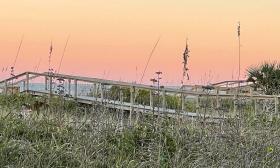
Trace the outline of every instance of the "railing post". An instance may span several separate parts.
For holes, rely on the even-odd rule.
[[[26,76],[26,93],[28,93],[29,89],[29,73],[27,71]],[[12,87],[12,89],[13,89],[13,88]]]
[[[134,110],[134,103],[135,91],[135,87],[131,86],[130,91],[130,112],[129,117],[130,125],[132,124],[131,120],[132,122],[132,114]]]
[[[237,96],[238,95],[234,94],[233,105],[234,105],[233,108],[233,115],[231,116],[235,116],[237,111],[237,102],[238,104],[237,100],[238,102]]]
[[[257,98],[254,98],[254,111],[256,117],[257,114]]]
[[[279,97],[275,96],[275,115],[279,114],[278,113],[278,102],[279,104],[278,98]]]
[[[181,95],[181,108],[183,114],[185,111],[185,96],[183,92]]]
[[[150,90],[150,107],[153,108],[153,92],[154,91]]]
[[[5,95],[9,94],[8,93],[8,83],[6,79],[5,81]]]
[[[101,94],[101,101],[103,104],[104,98],[104,86],[101,82],[100,84]]]
[[[77,94],[78,91],[78,88],[77,79],[75,79],[74,82],[74,99],[77,99],[78,92]]]
[[[162,105],[163,112],[166,112],[166,91],[164,90],[163,89],[162,94],[163,98]]]
[[[71,94],[71,79],[68,79],[68,93],[70,97]]]
[[[216,93],[216,108],[218,109],[220,107],[219,96],[219,88],[217,88]]]
[[[199,95],[197,95],[196,100],[196,109],[197,117],[200,117],[198,116],[199,112],[199,107],[200,109],[199,100]]]
[[[252,109],[254,108],[253,105],[254,102],[253,97],[253,91],[251,87],[249,91],[250,95],[251,108],[251,112],[255,111]]]
[[[49,97],[53,96],[52,95],[52,83],[53,85],[52,80],[52,76],[49,76]]]
[[[48,78],[49,77],[45,76],[45,85],[44,83],[45,87],[45,90],[48,90],[48,83],[47,85]]]
[[[123,103],[123,92],[121,88],[120,90],[120,101],[121,105],[120,103],[121,107],[120,106],[121,110],[121,128],[123,128],[123,120],[124,116]]]
[[[23,81],[23,91],[25,91],[26,87],[26,81]]]
[[[96,83],[92,84],[94,85],[93,94],[93,95],[97,100],[98,94],[98,87]]]

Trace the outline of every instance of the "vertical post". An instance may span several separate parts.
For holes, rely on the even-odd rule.
[[[6,79],[5,81],[5,95],[9,94],[8,93],[8,84]]]
[[[278,98],[279,97],[275,96],[275,115],[278,115],[278,102],[279,104]]]
[[[26,87],[26,81],[23,81],[23,91],[25,91]]]
[[[95,97],[95,93],[96,85],[95,83],[92,83],[92,96]]]
[[[181,93],[181,110],[181,114],[179,114],[180,112],[178,113],[177,118],[178,121],[182,121],[178,119],[180,119],[180,115],[181,115],[183,119],[185,115],[185,94],[183,93]],[[187,115],[186,117],[188,117]]]
[[[121,88],[120,90],[120,96],[121,110],[121,130],[123,127],[123,120],[124,116],[123,103],[123,92]]]
[[[77,99],[78,92],[78,88],[77,79],[74,79],[74,99]]]
[[[70,97],[71,94],[71,79],[68,79],[68,93]]]
[[[94,88],[93,93],[94,91],[93,95],[97,100],[98,94],[98,86],[95,82],[93,85],[94,85]]]
[[[253,91],[251,87],[249,90],[250,96],[251,108],[251,112],[255,111],[252,109],[254,108],[253,105],[254,101],[252,95],[253,97]]]
[[[101,94],[101,101],[103,104],[104,98],[104,86],[101,82],[100,84]]]
[[[201,117],[199,115],[199,107],[200,109],[199,102],[199,95],[197,95],[196,100],[196,111],[197,117]]]
[[[45,90],[48,90],[48,83],[47,85],[48,78],[49,77],[45,76],[45,85],[44,83],[45,87]]]
[[[233,110],[233,116],[235,116],[237,111],[237,103],[238,99],[237,101],[237,96],[238,95],[234,94],[233,105],[234,105]]]
[[[130,112],[129,116],[130,126],[132,124],[131,119],[132,121],[132,114],[134,110],[134,99],[135,95],[134,97],[135,89],[135,87],[133,86],[131,86],[130,91]]]
[[[153,108],[153,92],[154,91],[150,90],[150,107]]]
[[[219,88],[217,88],[216,93],[216,108],[218,109],[220,107],[219,96]]]
[[[183,92],[181,95],[181,104],[182,102],[181,107],[182,113],[186,112],[185,111],[185,96]]]
[[[52,76],[49,76],[49,97],[53,96],[52,95],[52,83],[53,85],[52,80]]]
[[[162,105],[163,112],[167,111],[166,110],[166,91],[164,90],[163,89],[162,94],[163,98]]]
[[[254,98],[254,109],[255,117],[257,114],[257,100],[258,99]]]
[[[28,93],[29,89],[29,73],[26,73],[26,93]],[[13,88],[12,87],[12,89],[13,89]]]

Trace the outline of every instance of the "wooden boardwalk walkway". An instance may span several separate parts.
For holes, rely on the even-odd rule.
[[[200,117],[201,115],[199,108],[199,99],[210,98],[215,102],[213,108],[218,109],[221,105],[221,100],[225,99],[229,99],[233,101],[238,98],[250,100],[255,103],[255,111],[257,111],[257,100],[266,100],[273,101],[274,106],[273,111],[274,114],[278,114],[279,96],[271,95],[267,95],[241,94],[237,95],[232,93],[230,94],[220,93],[218,88],[214,88],[214,92],[196,91],[179,89],[167,88],[164,87],[159,89],[153,86],[119,81],[115,81],[95,78],[77,76],[61,74],[38,73],[32,72],[25,72],[13,77],[0,81],[0,85],[3,94],[9,94],[9,88],[17,86],[21,86],[20,91],[39,96],[46,95],[50,97],[57,95],[55,90],[57,86],[56,82],[63,81],[64,95],[68,95],[67,97],[81,103],[90,104],[98,103],[107,107],[121,110],[130,111],[130,113],[136,112],[150,113],[154,111],[154,114],[178,115],[190,117]],[[149,105],[142,103],[136,102],[136,98],[139,90],[145,90],[150,93],[149,100]],[[169,108],[166,98],[168,94],[181,99],[180,108],[175,109]],[[114,86],[120,89],[118,91],[119,95],[118,101],[106,96],[106,89],[111,88]],[[93,95],[85,94],[83,95],[79,93],[80,87],[79,83],[87,84],[92,87],[91,94]],[[195,103],[195,107],[194,111],[187,112],[185,105],[186,98],[191,98]],[[123,88],[129,89],[129,101],[124,101],[122,96]],[[154,105],[155,93],[159,94],[161,100],[159,108]],[[35,83],[41,83],[45,87],[36,90],[30,87]],[[236,103],[233,103],[233,112],[236,112],[237,107]],[[216,115],[207,115],[208,118],[220,118]]]

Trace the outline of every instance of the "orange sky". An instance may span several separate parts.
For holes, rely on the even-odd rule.
[[[70,33],[70,38],[61,69],[62,73],[81,75],[127,81],[139,81],[149,54],[157,38],[161,35],[161,39],[148,67],[144,82],[149,83],[149,79],[154,77],[154,72],[158,70],[163,71],[163,84],[179,84],[182,77],[182,54],[184,50],[186,37],[188,37],[191,52],[189,65],[191,81],[186,83],[198,84],[223,80],[230,80],[237,77],[238,57],[238,48],[236,28],[237,22],[241,21],[241,34],[242,46],[241,50],[242,78],[246,68],[251,65],[255,65],[265,60],[278,60],[280,55],[280,21],[280,0],[236,0],[232,1],[218,0],[135,0],[109,0],[105,1],[89,0],[49,0],[45,1],[31,0],[0,0],[0,65],[1,69],[0,76],[2,78],[8,75],[8,72],[2,72],[2,67],[10,67],[15,58],[20,39],[24,33],[23,45],[16,66],[16,73],[28,70],[33,71],[41,56],[39,71],[48,71],[48,53],[51,40],[53,43],[53,53],[52,64],[54,68],[58,66],[67,37]]]

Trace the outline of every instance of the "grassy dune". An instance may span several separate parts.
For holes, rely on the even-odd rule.
[[[19,96],[0,96],[1,109],[0,126],[0,167],[280,167],[280,120],[275,118],[271,121],[264,115],[254,117],[246,114],[239,118],[228,119],[215,124],[204,123],[200,121],[195,122],[185,121],[163,117],[158,119],[151,116],[140,116],[137,120],[134,116],[132,123],[128,123],[126,116],[122,117],[121,112],[115,112],[99,107],[82,107],[72,102],[63,102],[56,98],[50,103],[49,110],[41,108],[39,114],[33,113],[29,116],[23,117],[18,114],[23,103],[34,103],[37,99],[26,95]]]

